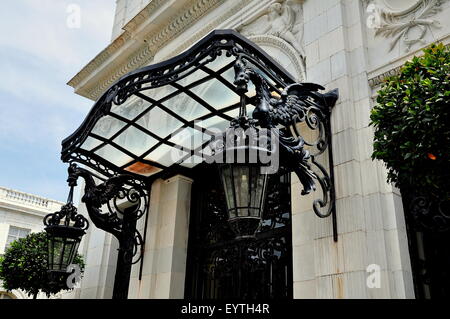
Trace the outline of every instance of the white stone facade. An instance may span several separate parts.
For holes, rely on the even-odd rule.
[[[369,127],[369,113],[374,104],[374,96],[384,76],[397,72],[399,66],[434,40],[450,44],[450,1],[442,0],[361,1],[355,0],[289,0],[285,1],[263,0],[147,0],[118,0],[112,43],[76,75],[69,83],[76,93],[95,100],[119,77],[137,68],[165,60],[182,52],[214,29],[235,29],[248,37],[265,50],[300,81],[316,82],[330,89],[339,88],[340,97],[332,113],[333,150],[338,222],[338,242],[333,242],[331,218],[320,219],[311,212],[311,198],[300,197],[300,183],[294,177],[292,185],[293,257],[294,298],[414,298],[414,292],[403,209],[399,191],[386,183],[386,171],[382,163],[371,160],[373,128]],[[191,182],[180,175],[165,181],[159,180],[153,185],[142,279],[137,278],[138,266],[134,266],[129,294],[130,298],[183,298]],[[83,252],[86,257],[87,269],[78,296],[82,298],[111,298],[117,242],[110,235],[91,227]],[[366,283],[368,275],[367,267],[372,264],[379,265],[381,272],[380,288],[369,288]],[[270,15],[275,1],[281,3],[282,12]]]
[[[11,189],[0,187],[0,255],[4,254],[8,240],[8,236],[12,234],[11,230],[15,228],[24,231],[24,233],[29,233],[40,232],[44,230],[43,218],[48,214],[58,211],[64,203]],[[18,299],[29,298],[21,291],[15,290],[9,295],[13,298],[20,298]],[[39,298],[45,298],[45,295],[40,295]],[[3,292],[0,285],[0,293]]]

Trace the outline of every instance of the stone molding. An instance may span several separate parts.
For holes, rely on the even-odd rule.
[[[115,66],[114,70],[102,75],[100,79],[96,79],[90,86],[88,82],[99,69],[103,65],[109,60],[116,59],[120,52],[129,41],[134,38],[140,25],[149,18],[152,13],[159,7],[168,1],[160,0],[153,0],[143,10],[128,23],[124,27],[124,32],[117,38],[104,50],[98,55],[72,79],[67,84],[75,88],[76,93],[91,99],[95,100],[113,83],[123,75],[137,68],[147,64],[151,61],[156,51],[179,34],[213,8],[224,2],[224,0],[189,0],[185,6],[175,14],[173,19],[156,30],[144,36],[142,40],[143,43],[123,62]]]
[[[178,46],[176,50],[172,51],[170,55],[165,57],[165,59],[176,56],[184,51],[193,45],[205,36],[212,30],[241,11],[244,7],[250,4],[254,0],[243,0],[241,1],[236,1],[236,5],[230,9],[224,14],[217,19],[207,24],[206,26],[189,38],[189,40],[184,42],[179,46]]]
[[[263,45],[273,46],[279,49],[284,53],[289,56],[294,66],[296,74],[297,74],[301,77],[297,79],[300,83],[301,82],[306,80],[306,76],[305,72],[302,67],[303,60],[296,49],[290,44],[286,41],[278,37],[271,35],[259,35],[257,36],[250,36],[247,38],[259,45],[265,46]],[[282,64],[277,61],[280,65]]]
[[[386,78],[397,75],[400,73],[401,68],[405,62],[409,60],[414,56],[421,55],[422,51],[423,48],[418,51],[416,51],[414,55],[408,56],[406,59],[404,58],[401,59],[401,65],[398,65],[387,70],[381,73],[371,77],[369,73],[369,77],[368,81],[371,88],[373,89],[381,85]],[[450,43],[445,45],[447,46],[445,47],[450,48]]]
[[[382,84],[385,79],[391,76],[393,76],[399,74],[401,67],[402,66],[398,66],[380,74],[369,79],[369,84],[371,88],[374,88]]]
[[[77,86],[87,77],[93,72],[114,54],[122,48],[127,41],[131,39],[131,33],[136,30],[138,25],[151,15],[153,11],[158,9],[161,5],[165,3],[165,0],[153,0],[142,10],[133,18],[121,29],[125,30],[111,42],[108,47],[103,50],[80,71],[70,80],[67,84],[73,87]]]

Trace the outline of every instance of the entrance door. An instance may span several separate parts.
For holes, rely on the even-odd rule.
[[[211,165],[202,165],[196,169],[193,187],[187,266],[186,285],[185,293],[187,298],[206,299],[249,298],[249,299],[264,298],[285,299],[292,298],[292,261],[290,181],[289,174],[278,176],[273,175],[269,180],[268,195],[263,215],[262,225],[256,236],[256,240],[235,240],[234,235],[227,223],[225,200],[217,168]]]
[[[410,191],[409,192],[403,191],[402,195],[405,212],[408,235],[409,247],[416,299],[449,299],[450,294],[450,200],[444,200],[437,197],[433,198],[417,195]]]

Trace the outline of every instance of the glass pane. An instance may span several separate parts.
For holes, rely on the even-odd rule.
[[[53,269],[55,270],[59,270],[61,269],[61,265],[62,259],[61,261],[62,255],[62,251],[64,247],[63,243],[63,239],[61,238],[56,237],[53,241],[54,241],[53,246]]]
[[[85,140],[81,146],[81,148],[85,149],[85,150],[89,151],[96,147],[102,143],[103,142],[99,140],[92,137],[88,136],[86,140]]]
[[[6,247],[9,247],[11,243],[17,239],[17,237],[13,236],[8,236],[7,240]]]
[[[117,166],[121,166],[124,165],[129,162],[132,161],[131,157],[125,154],[114,147],[110,145],[106,145],[101,148],[94,153],[98,155]]]
[[[239,108],[236,108],[230,111],[226,112],[225,113],[225,114],[233,118],[237,118],[239,115]]]
[[[156,144],[157,140],[133,126],[131,126],[113,140],[114,142],[125,149],[138,156],[142,154]]]
[[[19,234],[19,229],[16,227],[11,226],[9,229],[9,236],[18,236]]]
[[[209,113],[209,111],[199,104],[194,100],[190,97],[184,93],[180,93],[180,94],[164,102],[163,105],[169,109],[174,112],[187,121],[190,121],[196,119]]]
[[[191,92],[195,93],[198,96],[203,100],[216,109],[221,109],[228,106],[239,103],[240,99],[238,95],[233,91],[217,80],[211,80],[201,84],[193,88],[191,88]]]
[[[214,116],[210,118],[208,118],[208,119],[196,122],[195,124],[203,128],[207,128],[214,133],[217,133],[224,132],[230,125],[229,121],[222,118],[218,116]]]
[[[221,169],[222,184],[223,184],[225,195],[227,207],[229,209],[230,217],[231,218],[236,217],[235,212],[235,208],[236,206],[234,201],[233,186],[233,182],[231,174],[231,166],[229,165],[224,165]]]
[[[211,62],[206,65],[208,68],[214,71],[217,71],[222,68],[228,64],[233,63],[237,59],[233,56],[231,56],[227,57],[225,51],[222,51],[222,55],[217,57],[214,61]]]
[[[22,238],[26,237],[29,233],[30,231],[26,229],[19,229],[19,234],[18,234],[20,238]]]
[[[262,187],[260,184],[260,168],[256,166],[252,166],[251,169],[251,178],[250,185],[251,195],[250,206],[253,207],[259,207],[260,202],[260,198]]]
[[[258,180],[258,186],[259,192],[258,190],[259,198],[259,202],[260,210],[263,211],[265,202],[265,196],[268,178],[268,175],[266,174],[260,174]]]
[[[203,158],[195,155],[189,158],[182,163],[181,162],[181,166],[182,166],[186,167],[191,168],[203,162]]]
[[[147,160],[153,161],[166,166],[169,166],[180,161],[183,157],[188,155],[189,153],[185,151],[178,149],[172,147],[165,144],[163,144],[144,158]]]
[[[48,243],[48,260],[49,266],[48,264],[49,269],[53,269],[54,259],[54,240],[49,240]]]
[[[173,93],[177,91],[177,89],[169,85],[165,85],[165,86],[160,87],[143,91],[139,92],[157,101],[165,98]]]
[[[125,126],[125,123],[111,116],[107,115],[99,119],[92,130],[92,133],[108,139],[109,138],[113,136],[118,131]]]
[[[207,134],[195,129],[188,127],[190,128],[185,128],[177,134],[170,139],[169,141],[177,145],[182,147],[187,150],[193,150],[199,147],[204,143],[210,140],[210,136]]]
[[[164,138],[171,134],[184,124],[158,107],[154,107],[153,109],[148,112],[142,117],[136,123],[145,128],[159,136]]]
[[[236,200],[237,207],[241,207],[243,208],[249,206],[249,167],[241,165],[239,166],[233,166],[233,177],[235,186]],[[243,216],[248,216],[248,209],[243,209],[238,212]]]
[[[134,119],[134,118],[142,112],[148,107],[151,105],[147,102],[140,98],[133,96],[126,101],[122,104],[117,106],[114,105],[111,111],[111,112],[119,115],[130,120]]]
[[[179,80],[176,82],[184,87],[187,86],[192,83],[205,77],[209,75],[203,71],[199,69],[189,75],[180,80]]]
[[[230,84],[233,84],[235,79],[235,72],[233,67],[230,68],[221,74],[221,76],[227,80]]]
[[[74,255],[78,246],[76,240],[70,238],[66,239],[66,240],[63,258],[63,265],[62,263],[63,268],[67,268],[68,265],[73,262]]]

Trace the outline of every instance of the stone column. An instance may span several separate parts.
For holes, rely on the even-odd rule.
[[[142,275],[142,279],[138,280],[140,263],[133,266],[129,292],[129,298],[156,298],[160,299],[175,298],[183,298],[186,266],[187,251],[192,180],[180,175],[164,180],[156,180],[152,187],[146,242]],[[143,219],[140,223],[143,228]]]

